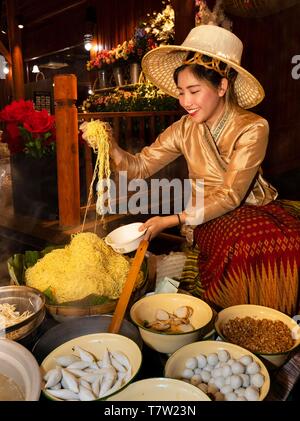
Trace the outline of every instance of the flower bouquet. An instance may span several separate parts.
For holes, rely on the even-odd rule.
[[[21,100],[15,101],[5,107],[0,113],[0,120],[6,123],[3,133],[2,142],[7,143],[11,154],[22,153],[22,152],[32,157],[37,159],[49,154],[54,155],[55,147],[55,127],[54,116],[49,115],[47,110],[38,111],[34,109],[34,105],[32,101],[26,101],[22,99]]]

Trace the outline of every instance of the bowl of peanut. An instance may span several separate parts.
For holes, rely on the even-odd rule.
[[[245,305],[238,305],[229,307],[219,312],[215,321],[215,329],[222,340],[233,343],[247,349],[261,358],[271,363],[270,368],[273,366],[278,367],[282,365],[288,359],[290,352],[300,345],[300,328],[296,322],[289,316],[272,308],[256,305],[247,304]]]

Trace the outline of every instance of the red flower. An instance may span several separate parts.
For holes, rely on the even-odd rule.
[[[34,105],[32,101],[26,101],[22,99],[20,99],[22,100],[14,101],[10,104],[4,107],[4,108],[0,113],[0,119],[1,121],[12,122],[23,122],[26,117],[34,112]]]
[[[54,116],[50,116],[47,111],[45,109],[41,111],[36,111],[33,113],[29,115],[25,116],[24,120],[23,125],[25,129],[32,133],[44,133],[48,131],[53,127],[54,123]]]
[[[24,140],[20,134],[19,128],[16,123],[8,123],[5,128],[3,132],[3,142],[8,144],[9,151],[13,154],[18,153],[23,151],[24,147]]]

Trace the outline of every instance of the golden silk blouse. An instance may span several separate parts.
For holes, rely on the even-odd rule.
[[[260,206],[269,203],[277,197],[277,190],[263,178],[260,166],[265,156],[268,141],[269,127],[267,121],[254,113],[236,106],[232,107],[227,106],[221,116],[210,129],[205,123],[195,123],[189,115],[185,115],[166,129],[163,133],[159,135],[154,143],[142,149],[140,153],[133,155],[125,151],[122,152],[122,159],[120,163],[115,169],[119,171],[126,171],[129,179],[139,178],[144,179],[151,176],[181,155],[185,157],[188,168],[189,177],[192,181],[193,198],[197,189],[196,180],[203,180],[204,186],[204,213],[202,217],[202,222],[206,222],[222,215],[234,209],[243,203]],[[188,217],[189,210],[185,209]]]

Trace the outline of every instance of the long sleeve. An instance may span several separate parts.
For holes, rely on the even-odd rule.
[[[181,127],[178,121],[169,126],[162,134],[160,134],[154,143],[149,146],[143,148],[140,153],[133,155],[125,151],[122,151],[122,159],[119,165],[114,167],[116,171],[127,171],[127,175],[128,179],[140,178],[142,179],[147,178],[154,174],[181,155],[182,153],[180,147]]]
[[[262,119],[253,124],[246,126],[239,136],[236,141],[228,164],[224,169],[223,182],[217,186],[208,186],[204,184],[204,209],[198,208],[194,209],[194,213],[188,210],[187,213],[197,219],[192,222],[188,219],[188,223],[194,225],[205,222],[225,214],[239,206],[246,198],[248,194],[254,187],[259,172],[260,166],[265,156],[268,141],[269,127],[266,120]]]

